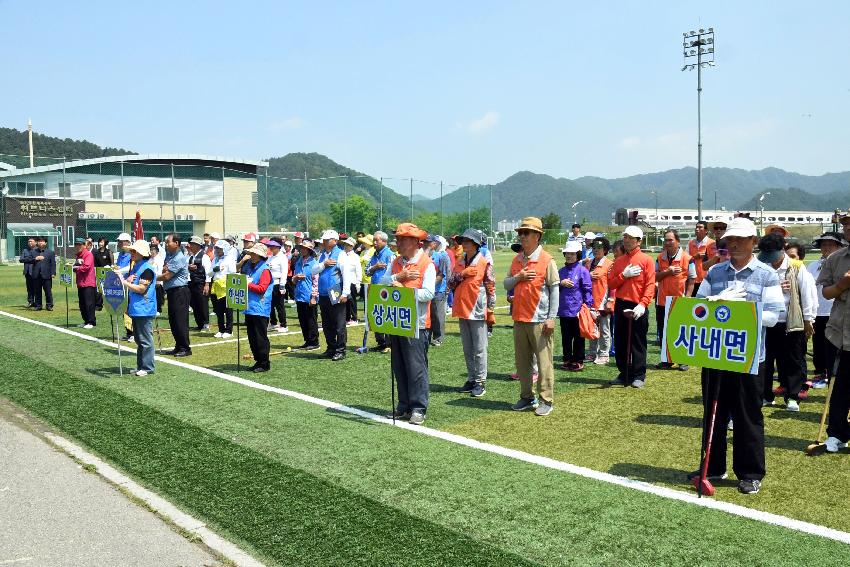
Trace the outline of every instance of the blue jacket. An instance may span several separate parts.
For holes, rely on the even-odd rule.
[[[116,265],[120,268],[124,268],[129,266],[131,262],[132,256],[129,252],[124,251],[120,251],[117,257],[116,261]]]
[[[297,274],[303,274],[305,278],[296,282],[295,289],[295,302],[308,303],[311,301],[313,292],[313,279],[312,270],[317,258],[312,255],[306,258],[300,255],[293,267],[293,276]]]
[[[322,270],[319,275],[318,290],[320,296],[328,296],[330,291],[333,289],[341,293],[342,278],[339,264],[333,266],[327,267]],[[318,260],[322,262],[330,257],[332,259],[339,262],[339,256],[341,251],[337,246],[329,253],[323,251]]]
[[[271,312],[271,305],[274,286],[271,281],[264,294],[261,295],[248,289],[248,304],[245,313],[248,315],[255,315],[265,317],[269,317]],[[247,274],[249,278],[249,282],[258,285],[264,271],[269,271],[266,259],[254,265],[249,261],[243,264],[243,273]]]
[[[378,263],[383,263],[388,267],[374,270],[371,275],[371,284],[379,284],[384,275],[391,265],[393,259],[393,255],[392,251],[388,245],[387,245],[379,251],[376,249],[367,267],[371,267]]]
[[[148,286],[145,294],[140,294],[131,290],[128,291],[128,305],[127,314],[131,317],[154,317],[157,313],[156,288],[155,279]],[[138,276],[147,270],[151,270],[155,278],[156,274],[156,270],[153,264],[149,259],[134,266],[130,273],[137,276],[137,280],[132,283],[138,284]]]
[[[577,262],[560,268],[559,273],[559,280],[570,279],[576,284],[572,288],[560,286],[559,288],[560,298],[559,307],[557,313],[559,317],[577,317],[583,303],[591,308],[593,307],[592,284],[589,271],[579,262]]]
[[[445,251],[434,251],[431,257],[432,262],[435,266],[438,275],[442,275],[442,280],[436,282],[435,289],[435,293],[445,293],[447,288],[448,281],[451,269],[451,265],[448,255]]]
[[[31,251],[32,264],[31,265],[31,275],[33,278],[50,279],[56,274],[56,260],[54,251],[49,249],[41,250],[36,248]],[[45,258],[39,261],[35,260],[36,256],[42,256]]]

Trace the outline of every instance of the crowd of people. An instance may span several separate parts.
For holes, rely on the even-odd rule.
[[[506,292],[512,321],[515,367],[521,391],[513,409],[548,416],[554,409],[555,361],[554,329],[560,327],[563,370],[580,373],[588,363],[604,366],[615,358],[617,374],[608,385],[641,389],[647,385],[650,304],[654,304],[657,332],[655,343],[661,345],[668,297],[693,296],[712,300],[746,300],[762,304],[762,348],[758,375],[702,369],[703,400],[717,399],[719,419],[715,428],[708,479],[726,477],[726,431],[734,427],[733,466],[742,493],[757,493],[765,473],[763,408],[782,403],[787,411],[798,412],[810,388],[824,388],[834,379],[826,451],[837,452],[850,441],[850,317],[845,318],[850,282],[850,213],[839,218],[844,233],[826,232],[812,242],[822,257],[805,266],[806,246],[791,238],[787,227],[770,224],[761,239],[749,218],[695,224],[695,237],[684,246],[676,229],[665,230],[662,250],[654,259],[642,250],[645,235],[639,226],[628,226],[616,242],[573,225],[558,262],[542,245],[543,225],[538,217],[525,217],[516,229],[515,254],[504,278],[498,284],[485,233],[472,228],[450,238],[429,234],[412,223],[399,224],[392,236],[385,233],[347,235],[328,228],[315,241],[298,232],[289,239],[274,237],[260,240],[256,234],[192,236],[185,245],[178,234],[133,242],[126,232],[117,236],[118,255],[113,259],[105,238],[96,244],[78,237],[74,267],[83,327],[92,328],[103,302],[95,284],[95,267],[110,267],[120,276],[129,294],[125,339],[137,342],[137,376],[154,372],[153,321],[167,302],[169,326],[176,345],[166,355],[190,357],[190,312],[197,330],[210,332],[210,302],[216,317],[215,339],[232,338],[233,314],[226,301],[226,275],[243,272],[249,279],[245,324],[256,373],[270,370],[270,333],[288,333],[287,308],[294,303],[305,350],[320,349],[319,316],[325,344],[324,356],[337,363],[348,353],[348,327],[358,323],[358,302],[365,305],[367,286],[373,284],[413,287],[418,307],[418,337],[375,335],[376,351],[389,354],[400,398],[390,416],[417,424],[425,422],[429,397],[429,348],[443,346],[447,313],[458,320],[467,376],[459,391],[477,398],[485,395],[488,372],[488,344],[493,330],[498,286]],[[51,281],[55,274],[55,258],[43,239],[32,240],[22,255],[29,307],[53,309]],[[814,378],[808,379],[806,352],[809,338],[813,345]],[[688,366],[659,361],[655,370],[688,370]]]

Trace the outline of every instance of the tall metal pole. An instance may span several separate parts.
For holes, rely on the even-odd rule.
[[[489,225],[491,235],[495,238],[495,233],[493,230],[493,188],[492,183],[489,187],[490,206],[490,210]]]
[[[440,185],[440,231],[442,235],[444,232],[444,226],[443,203],[443,183],[441,180]]]
[[[413,193],[413,180],[414,179],[410,178],[410,209],[411,207],[410,222],[412,223],[414,219],[414,214]]]
[[[305,193],[305,232],[309,233],[309,212],[308,191],[308,187],[307,174],[306,169],[304,173]]]
[[[223,165],[221,168],[222,192],[222,237],[225,237],[226,235],[225,197],[225,169]],[[162,213],[160,216],[160,233],[162,230]]]
[[[698,219],[703,221],[703,194],[702,161],[701,116],[702,70],[703,65],[710,66],[715,65],[715,31],[711,26],[707,30],[701,28],[697,31],[683,32],[683,50],[684,62],[683,71],[696,67],[698,77],[697,92],[698,161],[697,190]],[[695,58],[696,63],[690,63]]]
[[[63,203],[63,232],[62,239],[63,245],[62,252],[63,266],[66,259],[66,251],[68,247],[67,237],[68,233],[67,228],[67,204],[66,197],[68,190],[66,183],[66,160],[63,155],[62,180],[62,185],[63,189],[62,193]]]
[[[383,176],[380,179],[380,198],[379,219],[379,230],[383,230]]]
[[[471,228],[471,183],[467,182],[467,201],[468,217],[467,228]]]
[[[347,226],[347,175],[343,177],[344,181],[344,195],[343,199],[344,207],[344,232],[348,233]]]
[[[121,183],[121,189],[120,187],[121,195],[121,218],[122,216],[121,231],[119,232],[124,232],[125,222],[124,199],[124,182],[125,184],[124,175],[124,162],[122,161],[120,165]]]
[[[173,228],[173,233],[176,234],[176,211],[175,188],[174,169],[174,165],[172,161],[171,166],[171,177],[172,199],[172,206]]]
[[[697,58],[698,62],[697,66],[698,76],[698,86],[697,90],[698,96],[698,194],[697,198],[698,204],[698,219],[703,220],[702,210],[703,206],[702,169],[702,153],[701,130],[701,96],[702,88],[701,84],[702,54],[702,49],[698,48]]]
[[[265,169],[265,188],[264,195],[265,201],[264,205],[265,211],[265,230],[268,231],[269,229],[269,218],[268,197],[268,193],[269,189],[268,184],[268,166]]]

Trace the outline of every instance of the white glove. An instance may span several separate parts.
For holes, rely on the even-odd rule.
[[[709,301],[745,301],[747,293],[744,289],[728,288],[718,294],[710,297],[705,298]]]
[[[638,275],[642,272],[642,268],[639,266],[629,264],[623,271],[621,275],[625,278],[629,278],[634,277]]]
[[[627,314],[631,313],[633,319],[638,319],[645,314],[646,308],[642,304],[638,304],[632,309],[625,309],[623,314]]]

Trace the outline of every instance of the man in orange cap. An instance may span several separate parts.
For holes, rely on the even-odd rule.
[[[560,280],[556,263],[540,244],[543,232],[542,221],[536,217],[525,217],[516,229],[522,248],[513,260],[508,275],[504,280],[504,287],[509,292],[513,291],[512,309],[515,361],[521,384],[521,399],[512,407],[516,411],[534,409],[537,416],[546,416],[552,412],[554,380],[553,351],[553,336],[559,303],[559,284]],[[535,355],[538,362],[538,377],[539,400],[535,397],[532,384],[532,360]]]
[[[428,347],[430,340],[430,303],[435,294],[436,276],[436,268],[430,258],[421,247],[421,242],[429,235],[413,223],[401,223],[395,231],[399,254],[392,262],[390,273],[386,274],[379,283],[386,285],[414,288],[417,302],[418,320],[418,337],[412,338],[396,336],[390,336],[391,363],[398,390],[398,404],[389,417],[400,419],[409,419],[411,424],[419,425],[424,422],[429,400]]]

